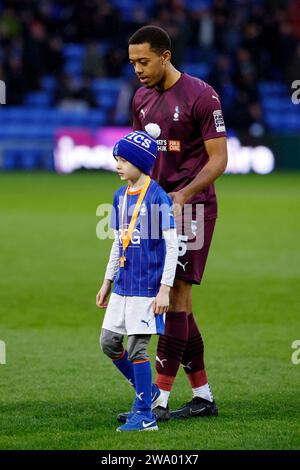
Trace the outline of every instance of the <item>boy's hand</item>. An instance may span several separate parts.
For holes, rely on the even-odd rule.
[[[153,312],[156,314],[163,314],[167,312],[169,308],[169,299],[170,287],[162,284],[156,297],[153,303]]]
[[[103,308],[101,309],[107,308],[108,303],[107,301],[107,297],[109,296],[111,288],[111,283],[113,283],[109,280],[105,279],[96,297],[96,306],[99,308]]]

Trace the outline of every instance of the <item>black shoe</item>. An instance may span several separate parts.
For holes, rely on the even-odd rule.
[[[117,417],[117,420],[121,423],[125,423],[127,419],[132,413],[130,412],[122,412],[124,413],[120,413]]]
[[[215,401],[211,402],[207,400],[200,397],[194,397],[191,401],[186,403],[179,409],[171,412],[171,418],[182,418],[197,417],[218,416],[218,409],[216,405]]]
[[[158,406],[153,409],[152,412],[154,415],[156,419],[156,421],[160,421],[160,422],[164,421],[168,421],[171,417],[171,414],[168,405],[167,406],[167,407]]]

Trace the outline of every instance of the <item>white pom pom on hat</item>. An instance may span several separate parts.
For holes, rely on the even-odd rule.
[[[155,123],[149,123],[145,126],[145,130],[153,139],[157,139],[160,135],[161,133],[161,129],[159,125]]]

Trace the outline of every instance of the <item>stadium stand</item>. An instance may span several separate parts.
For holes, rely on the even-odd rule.
[[[169,31],[174,47],[173,61],[177,67],[212,84],[222,99],[227,126],[252,132],[253,124],[259,124],[263,132],[300,132],[299,110],[291,102],[291,83],[299,78],[297,74],[300,68],[300,1],[296,0],[271,2],[267,0],[145,0],[141,3],[137,0],[87,0],[84,5],[78,0],[0,1],[0,79],[6,83],[7,104],[0,107],[0,150],[5,161],[3,167],[17,166],[27,168],[47,164],[47,152],[56,130],[60,126],[83,126],[93,129],[105,125],[130,125],[130,100],[139,84],[135,81],[133,71],[127,59],[127,40],[129,35],[143,24],[158,24]],[[31,148],[15,148],[18,142],[31,143]],[[123,112],[119,107],[124,105],[124,95],[128,110]],[[46,151],[37,151],[42,141],[45,145]],[[122,104],[118,103],[122,92]],[[12,139],[16,145],[10,148]]]

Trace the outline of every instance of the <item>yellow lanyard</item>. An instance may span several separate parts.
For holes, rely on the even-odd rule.
[[[147,190],[151,182],[151,179],[148,175],[144,184],[135,206],[134,210],[126,235],[124,233],[124,219],[125,209],[127,201],[128,187],[127,188],[124,197],[122,208],[122,240],[123,254],[120,258],[120,267],[124,267],[125,260],[126,262],[125,252],[131,240],[131,237],[136,224],[138,214],[143,200]]]

